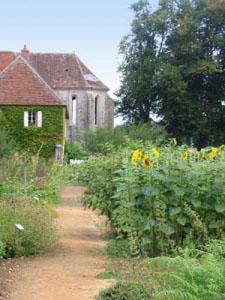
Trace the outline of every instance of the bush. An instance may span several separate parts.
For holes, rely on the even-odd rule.
[[[126,239],[120,240],[122,239],[113,239],[109,241],[105,250],[106,255],[111,258],[115,258],[128,257],[131,255],[130,250],[129,244],[127,240]]]
[[[5,156],[10,156],[15,150],[15,145],[12,140],[9,136],[7,132],[5,130],[1,129],[0,130],[0,159]]]
[[[65,158],[68,163],[71,160],[69,159],[74,159],[81,160],[86,158],[87,157],[87,153],[82,147],[77,144],[73,143],[70,143],[66,142],[65,147]]]
[[[128,146],[132,146],[136,141],[149,142],[159,145],[164,143],[167,138],[167,134],[164,128],[156,124],[146,123],[147,124],[140,123],[139,125],[127,126],[119,126],[112,130],[112,129],[97,128],[95,131],[91,130],[86,131],[83,137],[83,143],[86,150],[93,154],[101,153],[102,154],[106,154],[112,152],[112,150],[117,150]]]
[[[148,300],[152,299],[150,290],[145,287],[144,285],[135,283],[117,283],[116,285],[112,286],[101,292],[97,298],[99,300]]]
[[[48,209],[44,207],[30,203],[32,202],[20,200],[22,201],[17,200],[13,202],[9,200],[8,202],[2,201],[0,204],[0,239],[4,246],[4,256],[9,257],[15,257],[31,255],[40,253],[44,251],[53,246],[56,240],[56,236],[54,228],[52,224],[52,212]],[[19,230],[14,224],[21,224],[24,228],[24,230]]]
[[[201,246],[207,242],[209,238],[214,239],[221,239],[225,233],[224,223],[225,213],[224,182],[225,152],[223,147],[205,149],[199,152],[185,147],[176,147],[176,141],[173,139],[173,145],[159,148],[148,146],[139,145],[140,150],[132,151],[128,148],[113,155],[102,156],[88,160],[82,167],[81,177],[83,176],[91,194],[85,200],[86,206],[98,209],[108,217],[118,236],[129,240],[131,253],[139,255],[140,253],[154,256],[172,253],[176,247],[183,247],[187,245]]]

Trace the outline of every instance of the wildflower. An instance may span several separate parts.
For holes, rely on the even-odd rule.
[[[139,160],[141,160],[142,156],[142,152],[139,150],[135,150],[132,154],[131,159],[131,163],[134,164]]]
[[[153,165],[152,164],[149,159],[147,155],[144,155],[143,160],[143,164],[144,168],[149,168]]]
[[[158,160],[160,156],[160,155],[159,151],[155,148],[152,149],[152,153],[154,157],[154,158]]]
[[[177,139],[175,138],[174,137],[171,141],[171,145],[176,146],[177,144]]]

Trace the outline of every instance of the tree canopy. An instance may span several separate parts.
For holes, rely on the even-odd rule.
[[[118,93],[120,100],[117,112],[125,117],[130,122],[135,123],[141,121],[147,122],[152,121],[156,115],[166,127],[169,133],[184,142],[190,143],[191,138],[199,148],[210,144],[220,144],[225,143],[225,10],[225,0],[161,0],[157,11],[152,11],[148,0],[140,0],[131,6],[135,14],[131,27],[131,33],[122,39],[120,46],[120,52],[123,56],[123,60],[119,70],[122,76],[122,83]]]

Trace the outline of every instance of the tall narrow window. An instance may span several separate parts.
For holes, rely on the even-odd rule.
[[[95,125],[97,125],[98,121],[98,104],[99,96],[96,96],[95,99]]]
[[[77,103],[76,96],[73,96],[72,99],[72,121],[73,125],[76,125],[76,120],[77,122],[76,117],[76,112],[77,108],[76,110]]]

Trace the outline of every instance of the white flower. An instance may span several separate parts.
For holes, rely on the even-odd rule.
[[[24,229],[24,227],[20,224],[15,224],[16,228],[21,231],[25,230]]]

